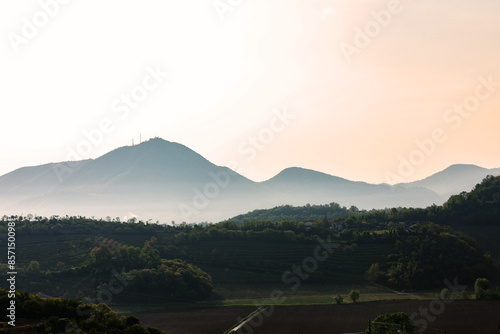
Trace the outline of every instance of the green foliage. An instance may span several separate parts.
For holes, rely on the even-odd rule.
[[[398,229],[398,222],[432,222],[444,225],[460,226],[467,225],[477,226],[496,225],[500,222],[500,176],[487,176],[481,183],[476,185],[470,192],[463,192],[459,194],[451,196],[446,203],[441,206],[433,205],[426,208],[394,208],[382,210],[373,210],[369,212],[364,212],[356,217],[358,221],[366,221],[368,226],[379,227],[383,224],[390,229]],[[362,225],[357,224],[355,228],[362,228]]]
[[[382,315],[377,316],[372,322],[372,329],[368,328],[365,333],[378,334],[392,334],[401,333],[401,328],[404,333],[412,334],[416,333],[415,327],[409,315],[403,312],[396,313],[389,313]],[[400,326],[391,326],[387,324],[394,324]]]
[[[349,297],[355,304],[357,300],[358,300],[360,296],[360,292],[357,290],[351,290],[349,293]]]
[[[479,184],[477,184],[473,190],[469,192],[463,192],[457,195],[451,196],[447,202],[442,207],[442,219],[444,223],[462,225],[460,224],[485,225],[499,224],[500,220],[500,176],[488,176]]]
[[[477,278],[474,285],[475,291],[476,299],[500,299],[500,290],[498,289],[495,290],[492,288],[489,280],[485,278]]]
[[[458,276],[459,281],[472,282],[477,276],[490,274],[493,270],[493,265],[490,258],[484,256],[474,241],[448,227],[444,228],[434,224],[424,224],[413,230],[398,229],[393,234],[395,240],[395,251],[388,256],[389,261],[384,267],[385,278],[389,284],[399,288],[408,288],[419,289],[439,286],[444,278]]]
[[[475,287],[475,291],[482,290],[489,290],[491,287],[489,280],[485,278],[480,278],[476,279],[474,287]]]
[[[373,263],[365,274],[365,279],[370,282],[373,283],[375,283],[381,280],[383,275],[380,268],[380,264],[378,263]]]
[[[187,263],[181,260],[162,260],[161,265],[154,269],[148,269],[134,270],[129,273],[134,278],[127,288],[130,291],[145,294],[154,295],[158,297],[166,297],[170,299],[191,300],[199,300],[208,298],[212,292],[213,289],[211,277],[196,266]]]
[[[484,278],[477,278],[475,282],[474,287],[475,291],[476,299],[485,299],[487,295],[487,291],[490,290],[490,283],[488,279]]]
[[[298,207],[288,205],[275,207],[276,208],[261,210],[255,210],[251,212],[237,216],[231,219],[232,222],[243,223],[246,221],[251,221],[268,220],[272,222],[277,222],[285,220],[298,221],[316,221],[326,217],[331,219],[348,217],[351,213],[346,207],[342,207],[336,203],[332,203],[325,205],[309,205]]]
[[[40,269],[40,265],[38,261],[31,261],[28,267],[27,268],[27,273],[32,274],[39,274],[41,272]]]
[[[353,244],[344,246],[344,251],[349,252],[349,253],[358,250],[358,244],[356,243],[351,243]]]
[[[338,305],[343,304],[344,300],[342,296],[338,295],[334,298],[335,303]]]
[[[448,288],[444,288],[441,292],[440,295],[440,299],[445,300],[447,300],[451,298],[452,297],[452,293]]]
[[[140,322],[138,318],[132,315],[128,316],[122,316],[122,318],[120,320],[123,326],[128,327],[138,324],[140,324]]]
[[[36,332],[41,333],[67,333],[71,332],[90,333],[117,333],[121,332],[128,333],[161,334],[162,332],[155,328],[150,328],[144,329],[137,318],[133,316],[118,318],[115,312],[105,304],[84,305],[77,301],[71,299],[45,298],[18,291],[16,294],[16,314],[18,319],[24,319],[34,321],[40,321]],[[11,301],[8,297],[8,290],[4,289],[0,289],[0,307],[5,310]]]

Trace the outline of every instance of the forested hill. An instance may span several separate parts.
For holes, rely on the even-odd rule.
[[[274,222],[278,222],[283,220],[306,221],[314,221],[326,217],[329,219],[342,218],[357,214],[358,210],[356,207],[352,206],[348,210],[346,207],[342,207],[338,204],[333,202],[333,203],[322,205],[291,206],[291,205],[278,206],[271,209],[261,209],[252,211],[245,214],[239,215],[229,220],[239,223],[246,221],[267,220]]]
[[[443,222],[452,225],[489,225],[500,224],[500,176],[487,176],[482,183],[476,185],[472,191],[468,192],[463,192],[457,195],[451,196],[448,200],[442,207]]]
[[[230,221],[241,223],[245,221],[268,220],[274,222],[285,220],[304,221],[313,221],[324,218],[331,219],[339,219],[357,215],[360,220],[366,220],[370,222],[430,221],[437,223],[449,225],[489,225],[500,224],[500,176],[487,176],[482,182],[478,184],[469,192],[463,192],[452,196],[441,206],[434,205],[426,208],[388,208],[380,210],[362,211],[353,206],[348,209],[336,203],[331,203],[326,205],[286,206],[280,206],[270,209],[255,210],[230,219]]]

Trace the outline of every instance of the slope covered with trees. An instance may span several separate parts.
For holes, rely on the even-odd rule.
[[[428,221],[448,225],[500,225],[500,176],[487,176],[483,181],[475,186],[471,191],[453,195],[442,205],[433,205],[426,208],[389,208],[378,210],[359,210],[353,206],[348,209],[336,203],[331,203],[327,205],[308,205],[299,207],[287,206],[282,206],[264,210],[256,210],[235,217],[229,220],[239,223],[246,221],[267,220],[275,222],[287,219],[302,221],[309,220],[313,221],[325,217],[329,219],[345,218],[355,216],[361,221],[365,220],[369,223],[412,221]]]
[[[141,334],[160,334],[164,332],[152,327],[145,328],[141,325],[139,319],[134,316],[123,316],[119,317],[110,307],[103,303],[91,305],[82,303],[72,299],[44,298],[23,292],[16,292],[15,300],[16,304],[16,319],[21,319],[14,322],[17,328],[15,331],[21,332],[24,330],[27,332],[35,331],[38,333],[91,333],[114,334],[118,333]],[[0,289],[0,307],[4,310],[9,308],[11,299],[8,296],[8,290]],[[10,325],[4,323],[4,328],[8,328]]]

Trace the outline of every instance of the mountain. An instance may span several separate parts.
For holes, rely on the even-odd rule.
[[[365,209],[381,208],[397,206],[411,206],[424,207],[436,203],[441,203],[444,199],[428,189],[419,187],[413,187],[409,189],[399,186],[379,185],[369,184],[365,182],[356,182],[347,180],[342,178],[311,170],[299,168],[288,168],[283,171],[270,180],[263,182],[263,185],[280,193],[283,203],[279,204],[302,205],[309,203],[320,204],[335,202],[345,206],[349,206],[353,205]]]
[[[189,222],[217,221],[259,208],[269,208],[281,205],[323,204],[335,202],[348,207],[352,205],[365,209],[405,206],[424,207],[433,204],[442,204],[448,197],[441,195],[459,187],[465,187],[480,182],[483,174],[490,171],[472,165],[469,169],[451,168],[421,181],[394,186],[369,184],[364,182],[355,182],[311,170],[299,168],[288,168],[269,180],[260,183],[250,180],[228,168],[215,165],[184,145],[155,138],[137,145],[118,148],[94,160],[54,163],[33,167],[23,167],[0,177],[0,209],[2,214],[77,215],[104,217],[131,217],[138,216],[144,219],[151,218],[165,223],[172,220]]]
[[[116,189],[133,187],[164,191],[166,187],[171,188],[193,184],[206,183],[213,181],[210,174],[227,173],[231,176],[231,183],[245,184],[249,185],[253,182],[227,168],[216,166],[197,153],[183,145],[156,138],[138,145],[122,147],[110,152],[75,169],[73,173],[62,182],[65,186],[74,187],[81,187],[104,189],[114,192]]]
[[[22,168],[0,177],[0,201],[4,212],[13,212],[36,213],[41,215],[66,214],[104,217],[109,216],[137,216],[157,219],[163,221],[201,219],[205,217],[213,218],[226,209],[234,214],[253,208],[250,203],[265,205],[265,201],[260,201],[262,193],[254,182],[225,167],[216,166],[198,154],[183,145],[156,138],[138,145],[121,147],[93,160],[49,164],[41,166]],[[242,199],[235,203],[234,198]]]
[[[408,188],[421,187],[429,189],[446,199],[453,195],[457,194],[464,191],[470,191],[475,185],[479,183],[488,175],[500,176],[500,168],[492,169],[488,169],[468,164],[457,164],[449,167],[444,170],[430,176],[422,180],[409,183],[403,183],[398,185]]]

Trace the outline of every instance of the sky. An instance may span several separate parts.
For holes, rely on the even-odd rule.
[[[0,126],[0,176],[21,167],[62,161],[96,158],[116,148],[155,137],[184,144],[217,165],[228,166],[256,182],[269,179],[285,168],[294,166],[312,169],[352,180],[380,183],[408,182],[424,178],[453,164],[467,163],[489,168],[500,168],[500,20],[500,2],[496,0],[399,0],[198,0],[184,1],[162,0],[133,1],[57,0],[25,1],[5,0],[0,3]]]

